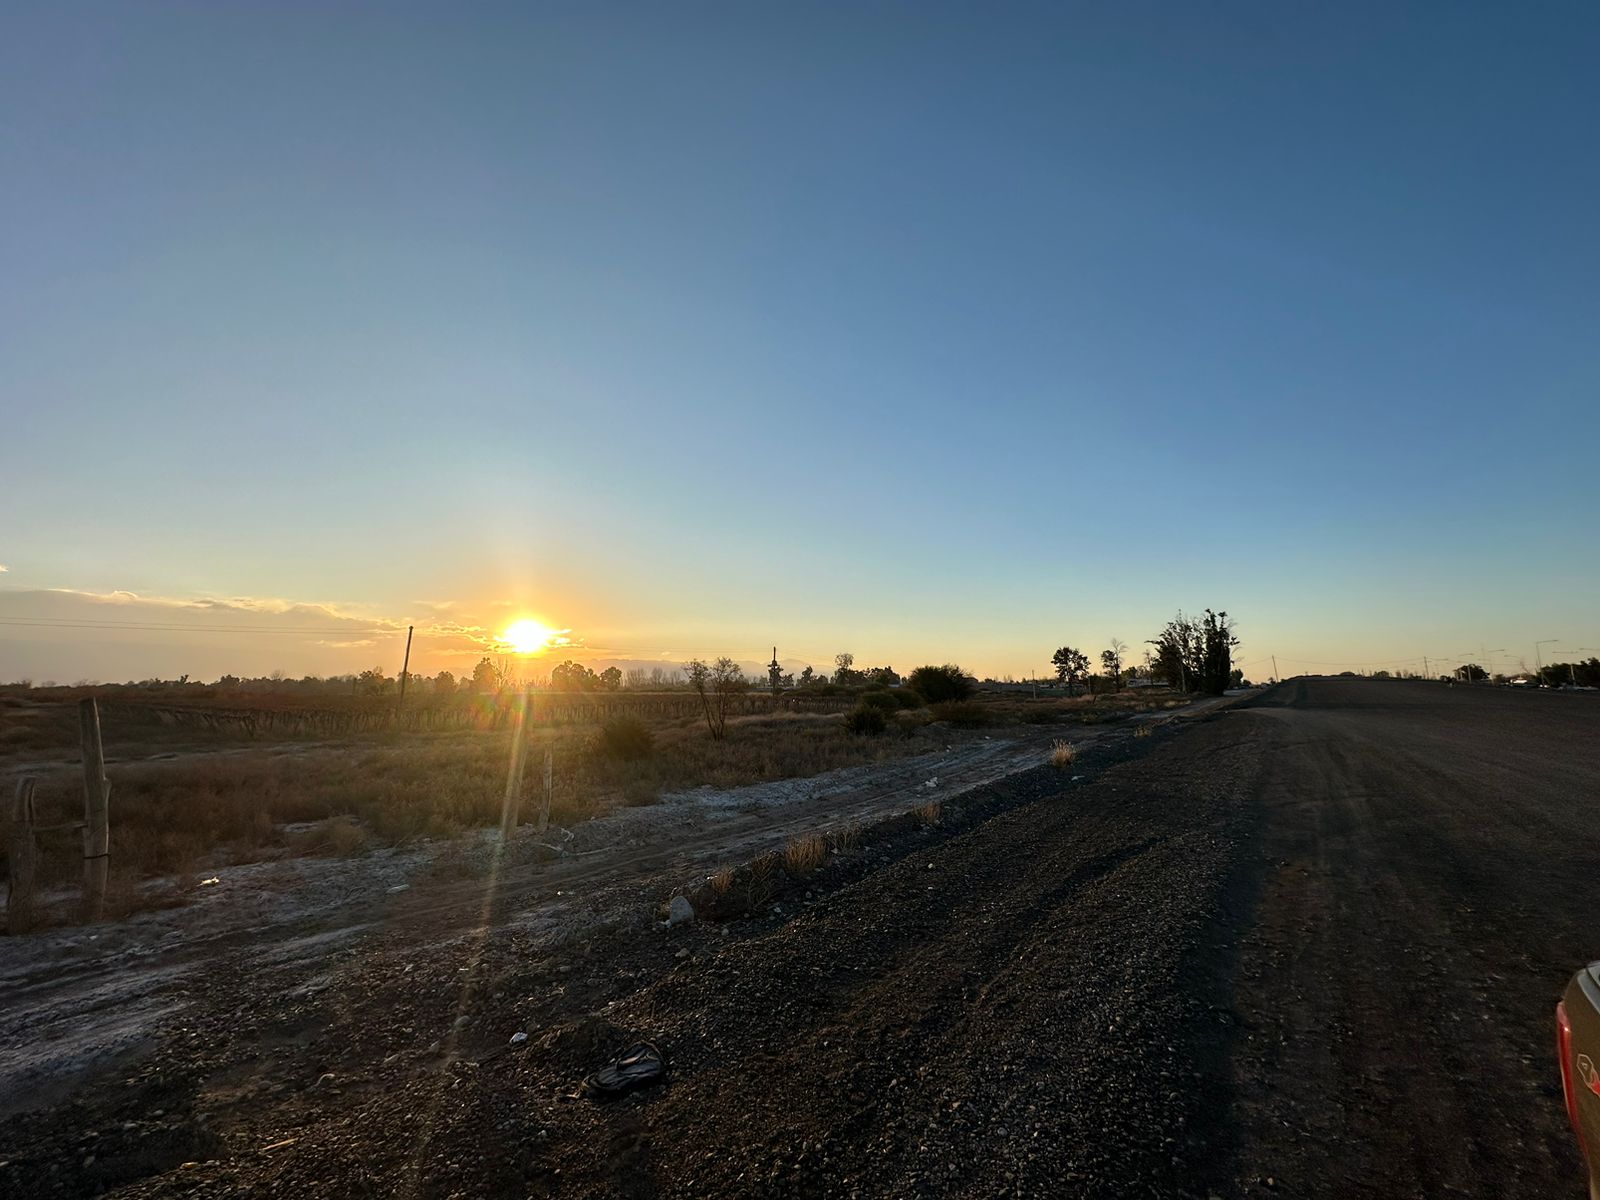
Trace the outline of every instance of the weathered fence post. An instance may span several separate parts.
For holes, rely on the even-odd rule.
[[[109,783],[105,776],[100,724],[96,700],[87,696],[79,703],[80,729],[85,784],[84,871],[84,918],[90,922],[100,920],[103,913],[109,857]]]
[[[551,748],[547,747],[544,752],[543,769],[543,782],[542,799],[538,824],[539,831],[543,832],[548,826],[551,807],[553,780],[553,754]]]
[[[526,718],[528,694],[525,688],[517,697],[511,714],[512,734],[511,758],[508,770],[508,780],[502,812],[501,833],[502,841],[509,839],[517,825],[518,821],[524,764],[526,755]]]
[[[33,923],[37,853],[34,837],[35,816],[33,798],[35,779],[29,775],[18,780],[7,847],[9,871],[9,886],[7,908],[7,924],[10,934],[25,933]]]

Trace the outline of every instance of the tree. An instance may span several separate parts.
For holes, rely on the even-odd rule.
[[[799,686],[805,686],[811,683],[814,677],[814,672],[811,666],[807,664],[800,673],[798,680]]]
[[[744,691],[748,685],[738,664],[725,656],[708,665],[698,658],[685,663],[683,669],[690,686],[701,699],[708,730],[713,740],[719,741],[725,739],[728,707],[732,697]]]
[[[623,672],[615,666],[610,666],[599,674],[599,682],[604,689],[610,691],[616,691],[621,688],[623,680]]]
[[[1069,695],[1074,694],[1077,680],[1085,676],[1089,669],[1089,660],[1085,654],[1075,648],[1064,646],[1055,651],[1051,659],[1059,679],[1068,689]]]
[[[551,673],[550,684],[554,690],[571,692],[595,690],[599,685],[599,678],[590,668],[569,660],[554,668]]]
[[[963,700],[971,696],[975,686],[974,680],[959,665],[947,663],[941,666],[927,665],[919,667],[912,671],[907,680],[907,685],[930,704]]]
[[[768,666],[768,684],[771,692],[776,696],[783,688],[783,673],[776,654],[776,648],[774,646],[773,657]]]
[[[1456,675],[1468,682],[1479,682],[1488,678],[1488,672],[1481,666],[1475,663],[1468,663],[1457,668]]]
[[[1155,648],[1153,656],[1148,656],[1151,677],[1162,681],[1185,692],[1197,685],[1202,671],[1204,655],[1199,624],[1180,611],[1166,626],[1158,637],[1148,642]]]
[[[361,672],[357,679],[357,688],[362,694],[379,695],[388,691],[395,682],[385,675],[381,667],[374,667]]]
[[[1600,687],[1600,658],[1590,657],[1589,659],[1570,662],[1553,663],[1545,667],[1543,678],[1547,681],[1555,684],[1585,687]]]
[[[880,687],[889,687],[898,686],[902,681],[901,676],[889,666],[868,669],[864,674],[865,681],[871,686]]]
[[[456,689],[456,680],[452,672],[448,670],[440,670],[433,680],[433,691],[439,695],[447,695],[453,693]]]
[[[1234,626],[1225,610],[1217,613],[1207,608],[1200,624],[1202,652],[1201,690],[1213,695],[1222,695],[1232,683],[1233,675],[1230,650],[1240,642],[1233,632]]]
[[[859,684],[862,680],[861,673],[853,669],[853,654],[846,652],[835,655],[836,670],[833,679],[834,683],[841,686],[851,686]]]
[[[1127,645],[1118,639],[1113,638],[1108,649],[1102,651],[1100,656],[1103,672],[1111,678],[1115,686],[1120,690],[1123,670],[1122,657]]]
[[[473,670],[471,681],[472,690],[482,694],[494,693],[500,690],[504,681],[504,673],[485,655]]]

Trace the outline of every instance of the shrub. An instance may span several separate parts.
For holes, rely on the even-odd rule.
[[[347,815],[339,815],[320,821],[304,832],[294,841],[295,847],[300,853],[344,857],[356,855],[365,849],[367,840],[366,834],[355,819]]]
[[[886,689],[880,689],[863,693],[859,698],[858,706],[877,709],[886,713],[896,711],[901,707],[893,693]]]
[[[913,670],[908,678],[909,685],[929,704],[965,700],[973,694],[974,682],[957,664],[945,664],[941,666],[926,665]]]
[[[885,733],[888,723],[884,711],[880,708],[869,706],[862,704],[845,716],[845,728],[852,734],[864,736],[876,736]]]
[[[923,697],[912,688],[903,686],[888,693],[892,697],[899,708],[909,710],[921,708],[924,703]]]
[[[635,760],[647,757],[654,752],[654,735],[646,725],[636,718],[628,716],[617,716],[607,721],[601,729],[599,742],[602,752],[609,757],[626,760]]]
[[[1152,728],[1147,722],[1136,727],[1133,735],[1137,738],[1146,738],[1151,736]]]
[[[1049,758],[1050,765],[1058,769],[1065,769],[1073,765],[1075,761],[1075,749],[1068,741],[1058,740],[1053,743]]]
[[[859,848],[862,840],[862,826],[859,820],[850,820],[833,831],[831,838],[834,849],[838,852],[848,852]]]
[[[937,800],[930,800],[919,806],[914,811],[916,816],[924,827],[931,827],[939,824],[942,818],[942,803]]]
[[[827,847],[825,840],[820,836],[812,834],[798,836],[789,842],[784,851],[783,857],[785,866],[791,875],[798,877],[804,877],[809,875],[822,865],[826,857]]]
[[[930,711],[935,720],[946,722],[956,727],[975,728],[987,724],[987,714],[981,704],[969,700],[937,702],[930,705]]]

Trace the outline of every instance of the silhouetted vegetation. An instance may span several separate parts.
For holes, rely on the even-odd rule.
[[[883,734],[887,730],[888,718],[883,708],[862,703],[845,716],[845,727],[850,734],[861,736],[874,736]]]
[[[612,758],[623,760],[635,760],[648,757],[654,750],[654,736],[650,728],[637,718],[626,716],[618,716],[606,721],[600,732],[599,745],[603,753]]]
[[[1154,676],[1183,691],[1195,690],[1220,696],[1231,684],[1233,673],[1230,650],[1239,643],[1233,632],[1235,627],[1225,610],[1217,613],[1207,608],[1200,619],[1189,618],[1181,611],[1150,644],[1155,647],[1152,671]]]
[[[909,686],[931,705],[945,702],[966,700],[975,691],[975,681],[957,664],[945,664],[940,666],[926,665],[912,671],[907,681]]]

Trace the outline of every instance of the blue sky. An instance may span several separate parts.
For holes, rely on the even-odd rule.
[[[1595,473],[1600,459],[1600,160],[1594,148],[1600,13],[1592,4],[1170,5],[194,5],[19,5],[0,40],[0,564],[0,616],[70,615],[116,591],[187,622],[197,599],[229,599],[262,622],[303,603],[366,622],[452,621],[483,629],[523,611],[570,630],[594,659],[786,652],[816,662],[843,648],[875,662],[955,658],[984,673],[1042,671],[1054,646],[1143,640],[1176,608],[1225,607],[1242,621],[1242,658],[1379,665],[1486,645],[1530,658],[1535,637],[1598,646]],[[343,670],[369,652],[293,636],[50,634],[0,625],[0,676],[101,677],[237,669]],[[476,648],[440,634],[421,651],[444,665]]]

